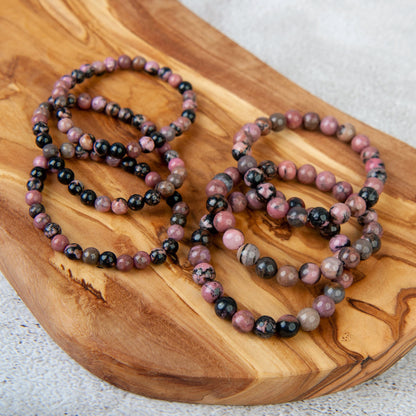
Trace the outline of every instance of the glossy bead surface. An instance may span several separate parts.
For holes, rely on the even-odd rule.
[[[117,260],[116,256],[113,252],[109,251],[104,251],[106,252],[101,253],[98,260],[97,266],[100,268],[108,268],[115,267]]]
[[[92,190],[87,189],[87,190],[82,191],[80,194],[80,199],[83,204],[89,206],[93,206],[97,197],[96,196],[95,192]]]
[[[64,253],[69,259],[74,260],[81,260],[83,252],[82,251],[81,245],[74,243],[67,245],[64,250]]]
[[[238,249],[237,254],[237,258],[241,264],[245,265],[246,266],[251,266],[255,264],[258,260],[260,256],[260,254],[259,250],[256,245],[250,244],[244,244]]]
[[[276,325],[276,336],[284,338],[290,338],[296,335],[300,328],[300,322],[295,316],[287,314],[282,316],[277,320]]]
[[[364,187],[359,191],[358,195],[366,202],[366,206],[368,210],[370,208],[373,206],[378,202],[379,196],[376,190],[370,187]]]
[[[288,265],[283,265],[278,269],[276,277],[277,283],[285,287],[290,287],[296,285],[299,279],[299,275],[297,270],[294,266]]]
[[[328,225],[330,219],[330,215],[329,213],[325,208],[321,207],[315,207],[310,210],[308,214],[308,219],[309,223],[314,227],[319,228],[325,227],[324,226]]]
[[[302,330],[307,332],[312,331],[318,327],[320,322],[320,316],[318,312],[314,309],[312,308],[304,308],[298,313],[297,318],[298,319],[301,326]]]
[[[290,226],[295,227],[295,228],[304,226],[307,222],[308,214],[306,209],[302,207],[298,206],[297,206],[290,209],[289,210],[286,216],[286,219]]]
[[[275,320],[271,317],[266,315],[263,315],[258,318],[255,322],[253,329],[254,334],[262,338],[269,338],[276,334],[276,324]]]
[[[335,311],[335,303],[332,298],[329,297],[325,295],[321,295],[316,298],[315,299],[313,303],[313,308],[319,313],[320,317],[325,317],[325,318],[329,317],[333,315]]]
[[[342,262],[345,266],[345,267],[349,269],[356,268],[360,262],[360,253],[353,247],[343,247],[338,254],[338,257]]]
[[[255,322],[254,316],[253,315],[250,311],[246,310],[240,310],[235,313],[232,318],[232,324],[234,328],[240,332],[245,333],[251,332],[253,329]]]
[[[265,279],[269,279],[277,275],[278,269],[276,262],[270,257],[262,257],[257,261],[256,266],[256,272],[257,276],[258,276]]]
[[[201,288],[201,294],[203,298],[203,299],[209,303],[213,303],[219,298],[223,295],[223,288],[221,284],[217,281],[207,281]]]
[[[351,212],[351,216],[356,217],[358,217],[364,214],[367,208],[365,200],[362,198],[357,194],[352,194],[346,199],[345,203],[350,209]]]
[[[209,281],[215,280],[216,274],[214,267],[211,264],[207,263],[200,263],[196,266],[195,266],[192,272],[192,278],[194,282],[200,285],[202,285]]]
[[[89,247],[84,250],[82,256],[82,261],[87,264],[93,265],[97,265],[100,255],[99,250],[93,247]]]
[[[216,300],[215,305],[215,312],[217,316],[223,319],[231,320],[234,314],[236,313],[237,309],[237,305],[234,299],[230,297],[221,297]]]
[[[350,240],[346,235],[342,234],[338,234],[336,235],[330,239],[329,246],[330,250],[335,253],[336,252],[345,247],[347,247],[351,245],[351,241]]]
[[[373,251],[371,243],[367,239],[361,238],[357,240],[352,244],[352,247],[356,249],[360,255],[360,260],[364,260],[368,259],[371,255]]]
[[[321,276],[321,272],[320,268],[317,264],[309,262],[302,265],[299,270],[299,279],[304,283],[308,285],[313,285],[319,281]]]
[[[150,264],[151,260],[149,254],[143,251],[138,251],[133,257],[134,267],[138,269],[143,269],[147,267]]]
[[[340,302],[344,299],[345,295],[345,290],[343,286],[341,284],[333,282],[330,282],[324,286],[324,295],[325,295],[333,300],[335,304]]]
[[[244,244],[244,234],[239,230],[232,228],[230,229],[229,229],[224,232],[222,240],[225,247],[231,250],[236,250]]]
[[[200,263],[209,263],[211,259],[210,251],[205,246],[201,245],[197,245],[193,247],[189,251],[188,255],[188,259],[191,264],[191,265],[195,266]]]
[[[153,264],[158,265],[162,264],[166,261],[167,257],[165,250],[161,248],[157,248],[150,251],[150,259],[152,263]]]
[[[320,266],[321,272],[323,276],[330,280],[336,280],[343,272],[343,264],[341,260],[337,258],[333,257],[328,257],[322,261]]]

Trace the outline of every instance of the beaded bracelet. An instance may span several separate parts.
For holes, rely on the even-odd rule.
[[[290,128],[299,127],[303,120],[299,112],[291,111],[284,116],[279,114],[272,115],[269,120],[265,118],[256,119],[256,123],[246,125],[235,136],[242,138],[233,148],[233,157],[239,161],[238,169],[230,168],[217,175],[207,186],[207,207],[210,213],[202,218],[200,224],[201,229],[193,233],[193,242],[199,244],[208,244],[209,240],[206,230],[211,232],[224,231],[223,240],[225,246],[231,249],[238,249],[237,256],[241,263],[249,266],[256,265],[256,272],[260,277],[270,278],[278,274],[277,266],[273,259],[266,257],[261,258],[257,247],[251,244],[244,244],[244,236],[240,231],[235,229],[235,219],[231,213],[225,210],[229,207],[225,197],[241,179],[241,174],[245,174],[245,182],[257,188],[262,183],[265,175],[272,176],[273,162],[267,161],[258,166],[264,169],[257,168],[257,164],[249,154],[252,144],[262,135],[268,134],[272,129],[279,132],[287,123]],[[215,303],[215,311],[219,317],[232,320],[235,328],[243,332],[249,332],[253,330],[255,334],[267,338],[276,333],[282,337],[295,336],[301,326],[306,332],[315,329],[319,324],[321,317],[330,317],[335,309],[335,304],[344,299],[344,287],[348,287],[353,281],[351,274],[338,280],[340,284],[332,283],[324,287],[324,295],[317,296],[313,304],[313,308],[306,308],[299,312],[298,317],[286,315],[278,319],[277,323],[270,316],[262,316],[256,320],[249,311],[238,311],[235,299],[223,295],[222,285],[214,280],[216,276],[215,270],[210,263],[210,251],[202,245],[191,248],[188,259],[194,265],[193,280],[202,286],[202,295],[207,302]],[[353,268],[379,250],[382,227],[372,219],[377,219],[375,212],[369,208],[378,201],[378,192],[367,183],[358,196],[345,194],[345,185],[341,194],[335,189],[334,193],[346,202],[350,197],[351,204],[346,206],[353,215],[360,218],[359,223],[365,225],[363,237],[355,242],[351,248],[349,238],[339,234],[323,235],[331,238],[330,248],[337,253],[322,262],[321,267],[313,263],[305,263],[298,272],[293,266],[284,266],[280,268],[277,280],[285,286],[291,286],[298,278],[306,283],[313,284],[317,282],[322,274],[330,280],[340,279],[344,268]],[[363,156],[368,172],[368,180],[372,181],[381,191],[386,179],[386,174],[377,149],[371,147],[367,137],[355,135],[355,129],[351,125],[339,127],[334,117],[326,117],[320,122],[317,113],[307,113],[303,119],[304,128],[311,127],[307,120],[314,119],[315,129],[321,125],[321,131],[329,135],[338,132],[337,136],[344,142],[352,141],[352,148]],[[269,186],[266,193],[254,191],[246,198],[245,205],[240,198],[232,203],[240,212],[243,206],[251,203],[254,208],[259,209],[266,201],[270,204],[276,197]],[[310,224],[316,226],[326,226],[330,216],[324,215],[324,221],[316,216],[320,221],[314,224],[315,217],[312,209],[307,215]],[[288,179],[288,166],[293,167],[290,179],[296,177],[296,168],[295,164],[285,162],[282,166],[281,178]],[[335,130],[330,133],[327,127],[328,120],[336,124]],[[281,195],[279,200],[272,203],[286,204],[285,215],[289,205]],[[340,188],[333,177],[332,188]],[[300,122],[295,124],[291,123],[295,115]],[[308,183],[312,183],[311,175],[307,174]],[[326,186],[323,190],[330,191],[331,187]],[[303,170],[312,172],[308,164],[308,169]],[[278,218],[286,216],[279,213]],[[241,142],[245,147],[242,152]],[[378,172],[370,172],[374,168]],[[320,207],[318,214],[324,209]]]

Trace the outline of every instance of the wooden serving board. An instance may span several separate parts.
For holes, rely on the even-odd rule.
[[[227,404],[263,404],[310,398],[352,386],[379,374],[403,356],[416,342],[416,235],[415,170],[416,150],[353,119],[358,131],[368,135],[380,150],[390,177],[377,209],[384,232],[382,251],[358,267],[358,282],[347,290],[347,300],[338,305],[335,315],[312,333],[301,333],[291,340],[263,339],[234,331],[229,323],[216,318],[212,305],[205,303],[190,276],[191,268],[186,259],[190,234],[205,209],[204,187],[214,174],[234,164],[230,154],[233,133],[244,123],[273,112],[296,108],[303,112],[313,110],[322,115],[332,114],[344,122],[352,119],[293,84],[173,1],[31,1],[3,0],[0,29],[2,41],[0,88],[1,147],[0,158],[0,269],[48,333],[72,357],[97,376],[121,388],[155,398],[189,402]],[[55,79],[84,63],[121,54],[142,55],[172,68],[192,83],[198,94],[199,109],[194,127],[173,144],[186,162],[190,173],[182,194],[192,207],[186,231],[186,244],[179,249],[180,262],[127,273],[105,271],[74,262],[52,251],[45,237],[33,227],[24,202],[25,186],[33,157],[38,154],[29,123],[33,109],[48,96]],[[63,232],[81,245],[134,254],[135,247],[148,250],[161,244],[170,217],[164,205],[122,218],[102,214],[83,206],[52,178],[47,181],[43,197],[48,213],[62,225]],[[220,239],[214,242],[213,263],[228,295],[235,297],[241,307],[276,317],[310,305],[319,288],[279,288],[276,282],[262,281],[236,261],[234,254],[223,250]],[[299,130],[269,135],[254,149],[256,159],[293,160],[298,164],[310,162],[320,170],[331,169],[338,178],[350,181],[356,190],[363,183],[364,171],[360,158],[344,145],[324,136]],[[145,75],[126,72],[84,82],[83,89],[106,96],[147,115],[161,126],[174,119],[180,111],[180,96],[168,86]],[[305,261],[320,261],[329,254],[327,242],[304,229],[293,232],[273,222],[261,212],[238,214],[238,223],[250,241],[260,246],[262,252],[297,267]],[[76,161],[67,163],[88,186],[112,197],[144,191],[144,185],[129,175],[106,166]],[[134,130],[100,115],[74,111],[74,117],[82,127],[100,137],[127,142],[136,137]],[[278,182],[278,187],[289,196],[303,196],[308,206],[331,206],[332,197],[298,184]],[[354,238],[360,233],[354,222],[344,229]],[[65,139],[53,131],[59,142]]]

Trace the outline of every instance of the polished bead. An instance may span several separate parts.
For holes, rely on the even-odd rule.
[[[236,220],[234,216],[231,212],[227,211],[221,211],[216,214],[214,218],[214,226],[218,231],[219,232],[224,232],[230,228],[234,228],[236,224]]]
[[[210,252],[208,248],[202,245],[197,245],[193,247],[189,251],[188,255],[188,259],[191,264],[191,265],[195,266],[200,263],[209,263],[211,259],[211,257]]]
[[[262,136],[265,135],[269,134],[271,130],[272,124],[269,118],[263,117],[259,117],[255,120],[255,124],[260,128],[261,134]]]
[[[376,190],[370,187],[364,187],[359,191],[358,195],[362,198],[363,198],[366,203],[367,210],[373,206],[378,202],[379,196]]]
[[[194,244],[208,245],[210,242],[211,235],[208,230],[198,229],[192,233],[191,240],[191,242]]]
[[[143,251],[138,251],[133,257],[134,267],[138,269],[143,269],[147,267],[150,264],[151,260],[149,254]]]
[[[74,157],[75,155],[75,148],[73,144],[68,142],[64,142],[60,147],[60,151],[61,155],[64,159],[70,159]]]
[[[337,284],[338,283],[345,289],[351,286],[352,285],[354,281],[354,277],[350,270],[344,270],[344,271],[341,276],[339,276],[336,280]]]
[[[43,212],[41,212],[34,217],[33,222],[34,227],[38,229],[43,230],[48,223],[50,223],[51,219],[49,215]]]
[[[181,226],[177,224],[172,224],[174,225],[170,225],[167,230],[167,236],[177,241],[181,241],[184,237],[184,228]]]
[[[120,159],[124,157],[126,153],[126,150],[125,146],[121,143],[116,142],[111,145],[108,152],[110,156]]]
[[[286,219],[290,226],[295,227],[299,227],[304,226],[307,222],[308,214],[306,209],[302,207],[298,206],[297,206],[290,209],[289,210],[286,216]]]
[[[255,322],[254,316],[253,315],[250,311],[246,310],[240,310],[235,313],[232,318],[232,324],[234,328],[240,332],[245,333],[251,332],[253,329]]]
[[[211,214],[205,214],[201,219],[199,223],[199,226],[201,229],[209,231],[211,234],[215,234],[218,233],[213,224],[213,222],[215,215]]]
[[[64,252],[64,250],[67,245],[69,245],[69,239],[65,236],[61,234],[58,234],[54,236],[51,241],[51,248],[56,251],[60,252]]]
[[[42,202],[42,193],[37,190],[31,190],[27,192],[25,196],[25,200],[26,204],[30,205],[37,204]]]
[[[276,334],[276,323],[274,319],[269,316],[263,315],[258,318],[255,322],[253,330],[254,334],[255,334],[262,338],[269,338]]]
[[[319,312],[312,308],[304,308],[298,313],[297,318],[299,320],[301,327],[303,331],[311,331],[315,329],[319,326],[320,321],[320,317]]]
[[[63,184],[68,185],[74,180],[74,173],[71,169],[65,168],[60,170],[59,171],[57,175],[58,181]]]
[[[357,153],[361,153],[363,149],[369,146],[370,146],[370,141],[368,137],[360,134],[361,135],[357,135],[352,139],[351,143],[351,147],[353,151]]]
[[[374,168],[376,169],[371,169],[367,174],[367,179],[374,178],[379,180],[384,184],[386,183],[387,179],[387,174],[385,170],[386,169]]]
[[[228,191],[227,187],[224,182],[218,179],[214,179],[209,182],[208,183],[205,188],[205,192],[208,197],[218,194],[223,195],[223,196],[227,195]]]
[[[352,244],[353,248],[357,250],[360,255],[360,260],[364,260],[368,259],[371,255],[373,251],[371,243],[367,239],[361,238],[357,240]]]
[[[381,180],[374,177],[370,177],[369,179],[368,177],[364,183],[364,186],[367,186],[372,188],[376,190],[379,195],[383,192],[384,187],[384,183]]]
[[[329,246],[330,250],[335,253],[336,252],[345,247],[347,247],[351,245],[351,241],[350,240],[346,235],[342,234],[338,234],[336,235],[330,239]]]
[[[304,283],[308,285],[313,285],[319,281],[321,276],[321,272],[320,268],[317,264],[309,262],[302,265],[299,270],[299,279]]]
[[[381,241],[379,236],[373,233],[366,233],[368,234],[364,234],[362,238],[366,239],[371,243],[372,247],[372,252],[373,254],[379,251],[381,247]]]
[[[320,266],[321,272],[323,276],[330,280],[335,280],[340,276],[342,275],[343,271],[343,264],[341,260],[337,258],[333,257],[328,257],[322,261]]]
[[[287,201],[282,198],[278,197],[275,197],[270,200],[267,204],[267,214],[271,217],[275,219],[280,219],[285,218],[288,212],[289,208]]]
[[[127,213],[128,211],[128,206],[127,201],[123,198],[118,198],[114,200],[113,200],[111,204],[111,209],[114,214],[119,215],[123,215]]]
[[[342,262],[345,266],[345,267],[349,269],[356,268],[360,262],[360,253],[353,247],[343,247],[338,254],[338,257]]]
[[[301,166],[300,166],[297,172],[297,178],[300,183],[309,185],[315,183],[316,177],[317,177],[317,173],[315,167],[309,164],[305,164]]]
[[[360,154],[360,157],[364,164],[365,163],[370,159],[373,158],[379,158],[380,154],[378,149],[372,146],[368,146],[363,149]]]
[[[378,236],[378,237],[382,237],[384,230],[383,232],[383,227],[377,222],[370,222],[363,227],[363,234],[374,234]]]
[[[278,165],[277,170],[278,168],[278,174],[281,179],[287,181],[295,179],[297,174],[297,169],[295,164],[291,161],[281,161]]]
[[[186,225],[187,221],[187,219],[185,215],[177,213],[173,213],[170,219],[170,224],[173,225],[178,225],[182,227],[183,227]]]
[[[249,169],[258,167],[257,166],[257,161],[251,156],[242,156],[238,161],[238,170],[241,175],[245,175],[245,174]]]
[[[93,265],[97,265],[100,255],[99,250],[93,247],[89,247],[84,250],[82,254],[82,261],[87,264]]]
[[[286,126],[286,116],[280,113],[275,113],[271,115],[270,116],[269,118],[271,122],[271,126],[272,130],[277,132],[283,130]]]
[[[83,252],[81,247],[79,244],[73,243],[67,245],[64,250],[64,253],[69,259],[74,260],[81,260]]]
[[[256,272],[257,276],[262,277],[260,278],[268,279],[272,278],[277,275],[278,269],[276,262],[270,257],[263,257],[258,259],[256,263]]]
[[[147,186],[151,188],[155,188],[156,186],[162,179],[159,173],[154,171],[151,171],[147,173],[145,177],[145,182]]]
[[[156,248],[150,251],[150,259],[152,263],[153,264],[158,265],[162,264],[166,261],[167,257],[166,251],[164,249],[160,248]]]
[[[295,316],[287,314],[282,316],[277,320],[276,325],[276,336],[284,338],[289,338],[295,336],[298,332],[300,328],[300,322]]]
[[[223,288],[221,284],[217,281],[207,281],[201,288],[201,294],[204,300],[210,303],[213,303],[219,298],[223,295]]]
[[[336,235],[340,233],[340,225],[330,222],[330,223],[323,227],[319,229],[319,234],[324,238],[329,240]]]
[[[256,188],[256,192],[257,196],[260,201],[265,203],[267,202],[276,196],[276,189],[274,185],[270,183],[266,182],[267,183],[262,183],[258,184]]]
[[[44,185],[42,181],[40,179],[36,178],[30,178],[26,185],[27,190],[30,191],[36,190],[37,191],[41,192],[43,189]],[[32,203],[31,205],[33,205]]]
[[[313,131],[318,129],[320,124],[320,118],[318,114],[314,112],[309,112],[303,115],[303,126],[306,130]]]
[[[215,302],[215,312],[217,316],[223,319],[231,320],[234,314],[236,313],[237,309],[237,305],[234,299],[230,297],[219,297]]]
[[[222,240],[225,247],[231,250],[236,250],[244,244],[244,235],[241,231],[237,229],[232,228],[227,230],[226,230],[223,235]]]
[[[302,116],[300,112],[296,110],[288,110],[285,114],[286,120],[286,124],[289,129],[294,129],[299,128],[302,124],[302,120],[303,120]]]
[[[224,170],[224,173],[228,175],[232,178],[233,184],[235,186],[239,184],[241,180],[241,175],[239,171],[236,167],[229,167]]]
[[[335,304],[340,302],[344,299],[345,295],[345,291],[344,287],[340,284],[335,282],[330,282],[324,286],[324,295],[325,295],[333,300]]]
[[[288,265],[284,265],[279,268],[279,269],[276,276],[277,281],[281,286],[288,287],[294,286],[298,281],[299,279],[299,275],[297,270],[294,266]]]
[[[200,263],[194,267],[192,274],[192,278],[194,282],[200,285],[202,285],[208,281],[210,281],[215,280],[216,274],[214,267],[211,264],[207,263]]]
[[[250,168],[244,175],[244,181],[246,185],[255,188],[260,184],[264,182],[264,175],[262,170],[258,168]]]
[[[50,143],[50,144],[45,145],[42,150],[43,155],[48,159],[50,159],[53,157],[58,157],[59,155],[59,151],[58,147],[54,144]]]
[[[318,228],[322,228],[327,225],[328,225],[330,219],[330,215],[328,211],[325,209],[321,207],[315,207],[317,208],[312,208],[308,214],[308,220],[310,224],[314,227]]]
[[[93,206],[95,203],[96,198],[96,194],[93,190],[89,190],[89,189],[81,192],[80,197],[81,202],[85,205],[89,206]]]
[[[244,194],[240,192],[234,192],[230,194],[228,198],[228,202],[231,207],[232,211],[236,213],[242,212],[246,209],[247,205],[247,200]]]
[[[37,215],[41,213],[45,213],[45,209],[43,205],[39,203],[35,203],[29,206],[29,215],[33,218],[37,216]]]
[[[118,256],[116,263],[116,268],[121,271],[128,271],[132,269],[134,265],[133,258],[129,255],[125,254]]]
[[[355,128],[353,125],[349,123],[344,123],[346,124],[339,125],[337,130],[336,133],[337,138],[342,142],[347,143],[351,142],[355,135]]]
[[[51,223],[46,224],[45,228],[44,229],[44,234],[47,238],[51,239],[62,232],[61,228],[58,224],[50,222]]]
[[[102,212],[107,212],[111,210],[112,204],[110,198],[106,196],[100,196],[98,197],[97,197],[94,203],[94,206],[97,211]]]
[[[258,260],[260,256],[260,254],[259,250],[256,245],[250,244],[244,244],[238,249],[237,254],[237,258],[240,262],[242,264],[246,266],[251,266],[255,264]]]
[[[333,186],[336,184],[336,180],[334,174],[328,171],[323,171],[318,174],[315,181],[315,184],[318,189],[324,192],[328,192],[332,190]]]
[[[336,203],[330,208],[329,212],[331,219],[332,222],[336,224],[343,224],[349,221],[351,214],[350,208],[345,204],[343,203]]]
[[[158,191],[154,190],[148,190],[144,195],[144,200],[147,205],[152,206],[159,204],[161,197],[160,193]]]
[[[219,194],[215,194],[209,197],[208,196],[206,203],[206,207],[209,213],[213,214],[217,214],[219,212],[227,209],[228,207],[228,203],[226,199],[223,195]]]
[[[313,303],[313,308],[319,313],[320,317],[325,317],[325,318],[329,317],[333,315],[335,311],[335,303],[332,298],[329,297],[325,295],[321,295],[316,298],[315,299]]]
[[[350,209],[351,212],[351,216],[356,217],[358,217],[364,214],[367,208],[365,200],[362,198],[357,194],[352,194],[346,199],[345,203]]]
[[[227,189],[227,193],[231,191],[233,187],[233,181],[232,177],[225,173],[220,173],[216,175],[215,175],[213,179],[215,180],[219,180],[223,182]]]
[[[127,205],[130,210],[135,211],[141,210],[144,206],[145,204],[143,196],[142,196],[139,194],[132,194],[127,201]]]
[[[320,128],[321,132],[325,135],[330,136],[334,135],[337,131],[338,127],[338,123],[335,117],[331,116],[326,116],[321,120],[320,124]]]

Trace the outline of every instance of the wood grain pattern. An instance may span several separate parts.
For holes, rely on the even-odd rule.
[[[303,399],[329,393],[360,383],[388,368],[416,343],[416,257],[414,167],[416,150],[355,120],[356,130],[370,136],[381,152],[389,173],[389,181],[377,208],[385,233],[381,252],[359,267],[359,281],[347,291],[348,300],[337,306],[336,314],[312,334],[303,333],[291,340],[264,340],[234,332],[229,323],[216,319],[212,306],[202,301],[198,289],[190,278],[191,266],[185,260],[188,247],[180,246],[180,265],[167,264],[142,272],[121,273],[99,270],[69,261],[63,255],[53,252],[42,234],[33,229],[23,198],[32,158],[37,154],[30,128],[30,116],[36,105],[47,97],[55,79],[82,63],[124,53],[144,56],[169,66],[192,82],[198,94],[199,112],[193,129],[173,144],[186,161],[191,174],[184,188],[185,200],[192,201],[187,238],[204,210],[204,185],[214,174],[234,163],[230,155],[231,137],[239,126],[262,115],[291,108],[315,111],[349,121],[348,117],[285,79],[174,1],[99,1],[3,1],[0,29],[4,40],[0,69],[0,115],[2,122],[0,164],[0,268],[45,329],[65,351],[94,374],[123,389],[156,398],[200,403],[261,404]],[[169,217],[163,208],[121,218],[103,215],[78,204],[54,179],[48,179],[44,193],[45,206],[73,242],[121,253],[157,246],[163,237]],[[259,313],[277,316],[307,307],[319,289],[294,288],[282,289],[272,282],[262,281],[236,262],[233,254],[223,250],[220,241],[216,241],[212,260],[228,294],[235,297],[240,305]],[[293,159],[299,164],[309,162],[351,182],[357,190],[365,173],[358,157],[340,143],[313,133],[287,131],[269,136],[254,150],[256,159]],[[161,126],[179,114],[180,98],[169,87],[143,75],[126,73],[86,82],[82,89],[108,97],[147,115]],[[306,261],[319,261],[328,255],[327,243],[305,230],[292,231],[278,226],[260,213],[240,214],[237,225],[246,233],[247,239],[261,246],[261,252],[297,266]],[[143,185],[117,170],[84,162],[72,162],[79,178],[98,191],[113,196],[144,190]],[[128,141],[135,137],[134,131],[103,116],[73,111],[75,120],[98,137]],[[332,203],[331,198],[308,187],[279,182],[279,188],[289,196],[301,195],[309,206]],[[345,228],[351,236],[358,236],[358,229],[353,223]]]

